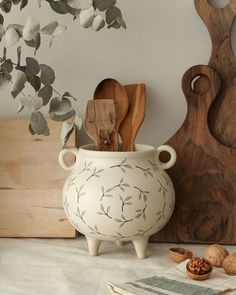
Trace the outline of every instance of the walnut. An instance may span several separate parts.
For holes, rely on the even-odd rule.
[[[221,245],[213,244],[215,245],[210,245],[206,250],[204,254],[204,258],[205,258],[214,266],[218,267],[222,267],[223,259],[224,261],[225,257],[229,255],[228,251],[223,247]]]
[[[169,251],[169,257],[173,260],[178,263],[180,263],[187,259],[191,259],[193,257],[193,253],[187,249],[181,248],[170,248]]]
[[[207,259],[203,258],[194,258],[190,260],[189,261],[186,266],[187,273],[190,278],[196,280],[204,280],[208,278],[211,274],[212,270],[212,266],[210,262]]]
[[[224,260],[222,265],[225,272],[229,275],[236,275],[236,254],[231,254],[233,255],[228,255]]]

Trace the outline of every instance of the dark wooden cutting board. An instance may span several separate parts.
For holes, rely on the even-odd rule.
[[[188,108],[188,112],[185,121],[177,133],[167,142],[176,149],[178,157],[177,163],[169,172],[175,184],[176,196],[176,205],[172,218],[166,227],[158,234],[151,240],[160,241],[174,242],[217,243],[231,244],[236,242],[236,233],[235,229],[236,217],[236,168],[236,153],[229,148],[218,143],[212,135],[208,126],[208,111],[220,88],[220,81],[217,74],[210,68],[206,66],[196,66],[189,69],[185,74],[182,81],[183,90],[186,97]],[[196,76],[200,76],[198,84],[205,83],[204,88],[209,90],[204,93],[193,90],[191,84]],[[208,87],[206,87],[206,79],[208,82]]]
[[[236,59],[233,52],[231,44],[231,36],[232,26],[236,16],[236,0],[231,0],[228,5],[223,8],[215,8],[211,6],[207,0],[195,0],[195,8],[207,27],[212,41],[212,51],[209,63],[208,65],[214,69],[219,74],[221,81],[221,87],[218,95],[210,109],[209,122],[210,129],[215,138],[221,143],[229,147],[236,148],[236,131],[235,133],[236,122]]]
[[[188,92],[186,88],[189,81],[186,77],[191,77],[188,70],[184,77],[182,84],[188,105],[188,112],[185,122],[179,130],[167,143],[171,145],[176,149],[178,157],[176,165],[168,171],[173,181],[176,191],[176,204],[174,214],[166,227],[159,233],[152,237],[153,241],[232,244],[236,243],[236,153],[236,134],[235,130],[236,124],[236,62],[231,45],[231,32],[236,13],[236,0],[231,0],[227,6],[219,9],[211,6],[207,0],[195,0],[196,9],[208,28],[212,41],[212,50],[209,65],[219,76],[221,85],[215,99],[205,107],[201,103],[196,103],[197,99],[191,100],[195,95],[193,91]],[[198,93],[198,99],[203,98],[210,83],[216,90],[218,83],[213,76],[206,78],[205,67],[197,68],[204,75],[194,83],[194,91]]]

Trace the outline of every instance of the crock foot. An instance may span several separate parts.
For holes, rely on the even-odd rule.
[[[146,251],[148,243],[149,237],[150,236],[146,236],[133,240],[132,241],[134,245],[135,250],[138,258],[140,259],[144,259],[146,256]]]
[[[101,244],[102,241],[92,237],[88,236],[86,236],[88,247],[88,249],[90,256],[98,256],[99,248]]]

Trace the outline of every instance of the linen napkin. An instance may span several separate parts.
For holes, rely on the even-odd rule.
[[[119,284],[107,283],[108,287],[113,294],[126,295],[149,295],[153,294],[158,295],[217,295],[219,294],[236,295],[236,277],[230,276],[224,273],[223,269],[218,269],[214,268],[211,276],[208,280],[202,281],[198,281],[192,280],[187,276],[186,271],[186,266],[187,260],[173,268],[172,268],[161,275],[157,275],[150,277],[131,282],[127,282],[123,284]]]

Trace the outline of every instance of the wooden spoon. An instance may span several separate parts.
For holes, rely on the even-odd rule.
[[[121,125],[119,132],[120,133],[124,148],[124,150],[129,151],[133,151],[134,149],[134,142],[141,125],[143,122],[145,116],[146,104],[146,88],[145,84],[135,84],[131,85],[126,85],[125,88],[128,95],[129,101],[129,111],[125,119]]]
[[[86,113],[85,123],[85,127],[86,131],[90,137],[94,140],[95,144],[95,149],[103,151],[111,151],[113,147],[111,144],[111,136],[115,126],[116,122],[116,118],[115,105],[114,100],[110,99],[106,99],[102,100],[95,100],[97,101],[92,100],[88,101]]]
[[[105,79],[99,83],[94,93],[94,100],[107,99],[114,99],[115,103],[116,119],[116,123],[113,131],[111,137],[111,144],[112,150],[117,151],[119,150],[119,147],[118,134],[121,124],[125,118],[129,108],[129,101],[125,88],[117,81],[113,79]]]

